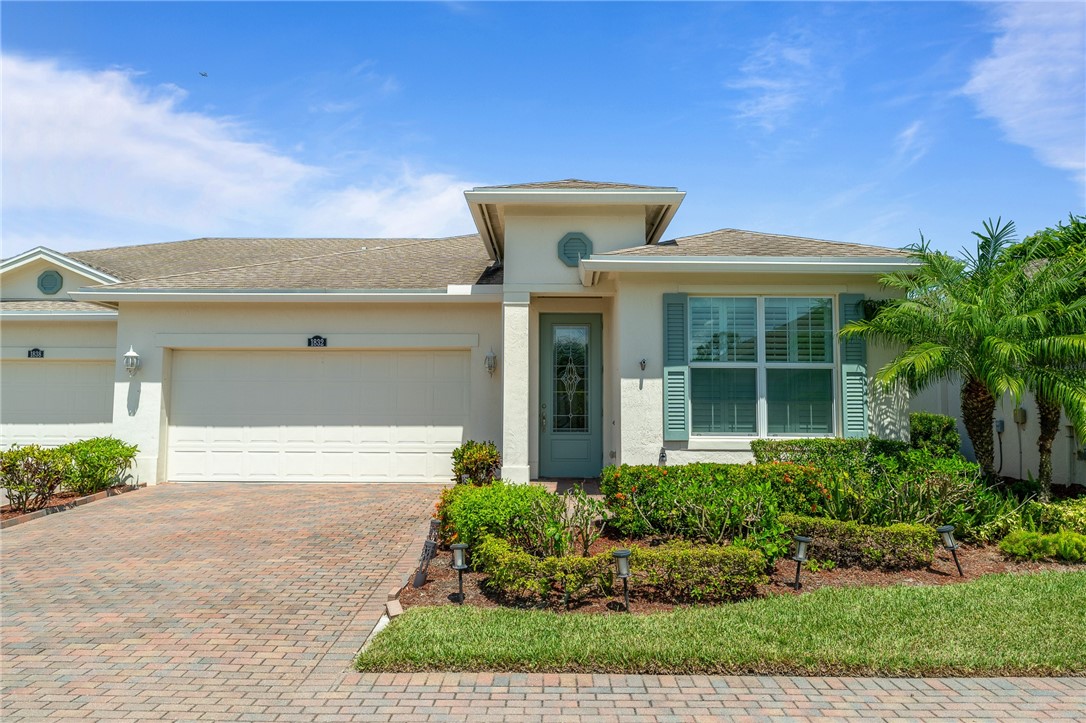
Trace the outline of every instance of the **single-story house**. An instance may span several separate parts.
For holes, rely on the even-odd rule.
[[[879,275],[911,266],[900,250],[730,229],[670,239],[665,232],[686,195],[677,188],[568,180],[470,189],[464,194],[478,233],[448,238],[210,238],[66,253],[39,248],[2,261],[0,442],[53,444],[106,433],[139,445],[138,472],[141,481],[404,481],[449,479],[451,450],[467,439],[494,440],[502,450],[506,479],[593,477],[607,464],[749,460],[754,437],[905,435],[909,399],[877,393],[869,379],[891,352],[837,339],[838,328],[863,314],[864,301],[884,295]]]

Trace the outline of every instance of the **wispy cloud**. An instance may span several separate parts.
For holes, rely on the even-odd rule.
[[[902,166],[910,166],[922,158],[929,151],[930,141],[924,121],[916,119],[897,135],[895,142],[895,161]]]
[[[829,64],[817,62],[815,45],[808,31],[797,31],[783,35],[775,32],[762,40],[739,68],[739,77],[726,85],[730,88],[745,92],[745,98],[737,104],[737,119],[755,124],[770,132],[774,131],[790,122],[801,106],[822,103],[826,96],[838,85],[838,71]]]
[[[5,55],[2,59],[4,257],[38,244],[72,249],[203,235],[438,235],[464,232],[473,228],[461,192],[475,183],[448,173],[439,173],[400,162],[369,167],[367,178],[341,178],[335,170],[304,162],[291,153],[253,140],[254,130],[234,119],[183,110],[184,92],[176,87],[146,87],[135,72],[116,70],[92,71],[62,67],[58,62]]]
[[[1071,172],[1081,182],[1086,184],[1086,6],[1080,2],[1018,3],[1002,5],[996,11],[996,25],[999,31],[990,53],[975,65],[964,91],[977,105],[982,115],[994,119],[1010,141],[1030,148],[1041,162],[1049,166]]]

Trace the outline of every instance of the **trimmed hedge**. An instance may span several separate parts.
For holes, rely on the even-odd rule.
[[[867,569],[892,570],[924,568],[931,564],[938,539],[937,533],[928,526],[901,523],[885,527],[794,515],[782,515],[781,522],[793,532],[813,538],[808,556],[820,561],[830,560],[842,567],[858,566]]]
[[[1008,556],[1020,559],[1039,560],[1057,560],[1078,563],[1086,562],[1086,535],[1066,531],[1050,534],[1020,530],[1010,534],[999,543],[1000,549]]]
[[[436,515],[440,522],[440,538],[446,543],[459,542],[474,546],[487,534],[510,540],[516,533],[519,521],[528,517],[532,510],[533,502],[551,495],[546,489],[537,485],[507,483],[499,480],[484,486],[460,485],[443,490],[437,508]]]
[[[920,412],[909,414],[910,434],[910,444],[912,448],[928,452],[935,456],[951,457],[960,456],[961,438],[957,428],[957,422],[955,418],[944,415]]]
[[[899,455],[909,449],[908,443],[871,436],[866,438],[821,438],[794,440],[762,439],[751,440],[751,448],[756,462],[760,464],[775,462],[782,463],[792,463],[811,466],[827,472],[843,472],[856,473],[870,468],[873,459],[879,455],[894,456]]]
[[[749,598],[756,594],[757,585],[765,581],[765,559],[759,552],[737,546],[703,545],[697,546],[680,541],[653,547],[631,547],[631,587],[651,587],[657,597],[676,602],[722,602]],[[588,557],[555,557],[537,558],[499,538],[488,536],[473,551],[472,562],[476,569],[488,575],[487,585],[496,591],[513,596],[547,597],[552,591],[563,595],[567,603],[577,597],[611,596],[615,591],[612,550]]]

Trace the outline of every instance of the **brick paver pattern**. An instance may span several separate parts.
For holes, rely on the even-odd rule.
[[[904,679],[452,673],[358,675],[349,664],[380,616],[387,591],[409,569],[438,490],[426,485],[222,485],[161,485],[11,528],[3,532],[2,623],[0,712],[4,720],[58,719],[322,721],[353,720],[696,720],[913,719],[1086,719],[1086,683],[1081,679]]]

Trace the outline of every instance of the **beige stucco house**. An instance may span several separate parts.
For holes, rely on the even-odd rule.
[[[863,313],[863,301],[883,295],[877,276],[910,265],[898,250],[727,229],[669,240],[665,231],[686,195],[675,188],[570,181],[475,188],[464,193],[479,233],[436,239],[204,239],[66,253],[39,248],[2,262],[0,443],[56,443],[106,433],[138,444],[140,481],[396,481],[449,479],[451,450],[465,439],[495,440],[503,452],[505,478],[592,477],[606,464],[749,459],[752,437],[902,435],[909,401],[875,394],[868,378],[889,356],[886,352],[836,340],[837,328]]]

